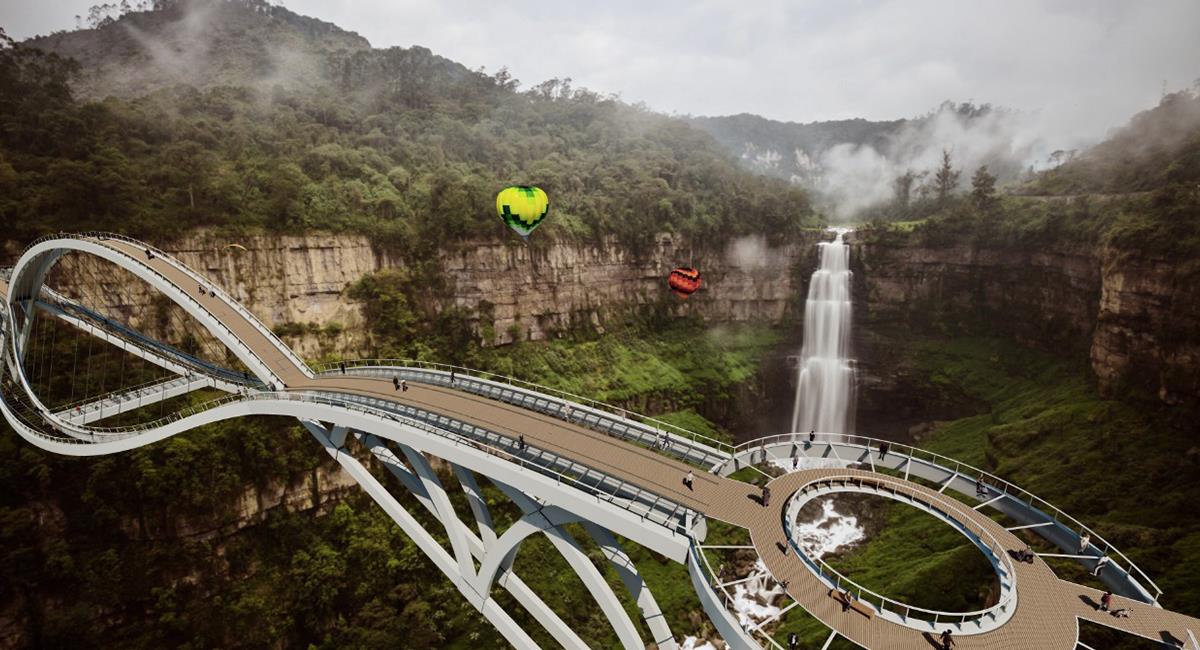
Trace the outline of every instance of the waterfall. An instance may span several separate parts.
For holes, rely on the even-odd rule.
[[[851,273],[849,269],[849,246],[843,242],[844,230],[837,230],[834,241],[819,243],[820,266],[812,275],[806,302],[803,346],[797,371],[797,382],[791,431],[815,431],[825,433],[854,433],[854,370],[851,358]]]

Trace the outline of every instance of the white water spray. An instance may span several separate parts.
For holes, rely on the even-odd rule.
[[[834,241],[820,243],[820,265],[811,278],[805,309],[804,340],[798,372],[791,431],[815,431],[823,433],[853,433],[854,396],[854,369],[850,358],[851,342],[851,273],[849,269],[849,246],[842,241],[846,230],[838,229]]]

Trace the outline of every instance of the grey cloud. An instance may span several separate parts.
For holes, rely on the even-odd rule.
[[[1173,89],[1188,86],[1200,74],[1199,3],[1189,0],[1143,3],[1028,0],[994,3],[941,0],[873,0],[851,3],[782,0],[618,1],[597,3],[406,0],[287,0],[284,6],[361,33],[377,47],[419,44],[467,65],[495,70],[505,65],[527,85],[557,76],[668,112],[710,115],[750,112],[781,120],[804,121],[853,117],[888,119],[922,114],[945,99],[987,102],[1038,113],[1069,137],[1095,137],[1156,101],[1164,81]],[[16,38],[72,27],[74,14],[84,14],[92,1],[0,0],[0,23]]]

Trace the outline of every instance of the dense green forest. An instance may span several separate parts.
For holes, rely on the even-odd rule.
[[[785,332],[764,326],[710,329],[700,320],[672,318],[661,305],[629,312],[602,336],[585,325],[551,342],[492,347],[486,308],[427,310],[430,294],[444,289],[434,263],[441,252],[484,239],[518,241],[495,216],[493,196],[508,183],[537,183],[550,194],[552,216],[531,240],[616,241],[634,252],[658,231],[684,233],[703,247],[755,232],[779,241],[822,223],[803,189],[749,173],[713,138],[683,121],[552,79],[523,91],[506,71],[470,70],[420,47],[373,50],[358,37],[256,0],[223,2],[216,18],[303,44],[311,58],[303,73],[283,76],[257,57],[262,43],[233,43],[232,65],[193,83],[129,80],[110,94],[89,72],[96,61],[76,61],[0,36],[0,238],[18,244],[55,230],[106,229],[163,242],[200,227],[228,233],[360,232],[407,263],[362,278],[345,289],[367,317],[372,354],[455,362],[558,387],[640,410],[714,437],[731,437],[723,424]],[[42,453],[0,424],[0,603],[10,604],[11,633],[35,647],[501,647],[505,642],[358,488],[331,492],[313,508],[278,508],[247,522],[242,512],[256,491],[328,482],[334,466],[296,423],[282,419],[244,419],[207,427],[125,454],[87,461]],[[1029,351],[987,329],[965,332],[935,322],[925,331],[893,331],[895,355],[946,403],[970,404],[979,414],[938,422],[917,444],[984,466],[1037,492],[1099,528],[1161,582],[1167,606],[1196,613],[1200,528],[1177,517],[1193,510],[1198,456],[1186,415],[1101,398],[1076,359]],[[896,198],[863,214],[865,240],[921,244],[1108,246],[1183,261],[1200,258],[1200,94],[1173,93],[1097,147],[1018,186],[1001,187],[991,169],[961,169],[949,151],[941,167],[896,178]],[[979,596],[978,581],[961,584],[951,569],[965,561],[963,547],[937,550],[943,563],[924,562],[936,524],[897,518],[891,532],[838,559],[869,578],[887,582],[879,557],[903,558],[917,579],[891,587],[915,599],[931,595],[956,603]],[[516,569],[592,646],[615,647],[615,637],[544,538],[523,545]],[[627,548],[658,598],[677,636],[710,632],[683,567],[630,544]],[[73,48],[120,40],[123,21],[174,21],[189,3],[157,0],[117,20],[98,17]],[[896,124],[849,121],[803,136],[824,145],[832,134],[870,143]],[[819,648],[829,631],[796,607],[775,632],[800,631],[807,645]],[[1136,443],[1142,450],[1120,478],[1107,475],[1108,458]],[[501,527],[518,514],[486,481],[484,491]],[[739,543],[736,532],[712,526],[709,543]],[[750,115],[730,123],[752,131],[769,127]],[[103,372],[135,381],[110,355]],[[403,490],[393,490],[420,520],[422,507]],[[509,600],[501,600],[529,630],[538,629]],[[607,566],[598,550],[578,536],[598,566]],[[1102,633],[1094,647],[1119,647]],[[1055,567],[1081,581],[1077,566]],[[1048,459],[1070,456],[1066,470]]]
[[[766,233],[776,240],[820,223],[802,190],[745,172],[709,136],[680,121],[554,79],[520,92],[509,74],[472,71],[419,47],[370,50],[336,28],[254,0],[212,4],[210,29],[221,35],[243,30],[229,46],[251,64],[225,66],[195,83],[149,84],[118,78],[111,95],[90,76],[125,38],[125,22],[146,30],[178,18],[196,3],[161,1],[120,17],[91,15],[88,30],[39,40],[68,39],[83,63],[0,35],[0,215],[5,239],[19,243],[56,230],[108,229],[162,242],[199,227],[235,233],[359,232],[410,262],[406,268],[365,277],[348,291],[367,311],[378,353],[455,360],[658,412],[673,421],[720,437],[729,435],[700,412],[725,407],[730,391],[749,377],[778,334],[762,327],[713,335],[696,322],[668,323],[659,312],[633,317],[616,337],[580,332],[556,344],[488,348],[460,310],[446,309],[427,321],[415,303],[439,282],[427,263],[441,251],[479,239],[512,238],[494,213],[494,194],[508,183],[537,183],[551,196],[552,216],[533,239],[616,240],[634,249],[657,232],[684,232],[713,247],[745,233]],[[0,599],[14,604],[14,632],[36,647],[296,647],[497,647],[504,642],[367,497],[351,489],[310,510],[273,509],[262,519],[239,523],[245,495],[306,480],[319,485],[333,465],[293,422],[257,419],[211,426],[132,453],[87,462],[41,453],[7,429],[0,443],[0,550],[3,554]],[[517,569],[596,648],[616,643],[582,585],[567,585],[547,543],[535,539],[522,550]],[[704,632],[684,568],[630,547],[661,595],[678,634]],[[279,36],[318,54],[302,79],[257,80],[254,37]],[[94,372],[112,385],[132,375],[110,355]],[[515,515],[497,490],[484,485],[500,525]]]
[[[143,96],[77,101],[70,82],[80,71],[78,63],[5,38],[0,43],[0,217],[7,225],[5,237],[22,241],[53,230],[107,229],[160,241],[198,227],[276,232],[347,231],[366,233],[382,245],[417,258],[464,241],[506,236],[493,208],[496,191],[511,183],[537,184],[549,192],[553,216],[538,233],[543,237],[617,238],[628,243],[643,242],[657,232],[687,232],[698,241],[717,242],[753,231],[780,237],[817,223],[803,190],[744,172],[706,135],[683,122],[553,79],[522,93],[505,71],[492,75],[469,70],[418,47],[331,53],[325,61],[326,81],[311,87],[238,85],[162,87]]]

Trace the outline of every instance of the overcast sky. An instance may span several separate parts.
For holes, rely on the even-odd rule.
[[[422,45],[473,68],[484,66],[491,72],[505,65],[525,86],[553,77],[571,77],[578,84],[667,112],[714,115],[750,112],[781,120],[806,121],[856,117],[887,119],[923,114],[945,99],[977,101],[1054,114],[1064,129],[1094,134],[1125,121],[1132,113],[1155,104],[1165,82],[1170,89],[1189,87],[1200,74],[1200,0],[1122,1],[1007,0],[1003,1],[863,0],[848,2],[810,0],[609,0],[602,2],[515,2],[435,0],[285,0],[288,9],[335,23],[364,36],[376,47]],[[0,26],[17,38],[74,27],[74,14],[85,14],[93,0],[0,0]]]

